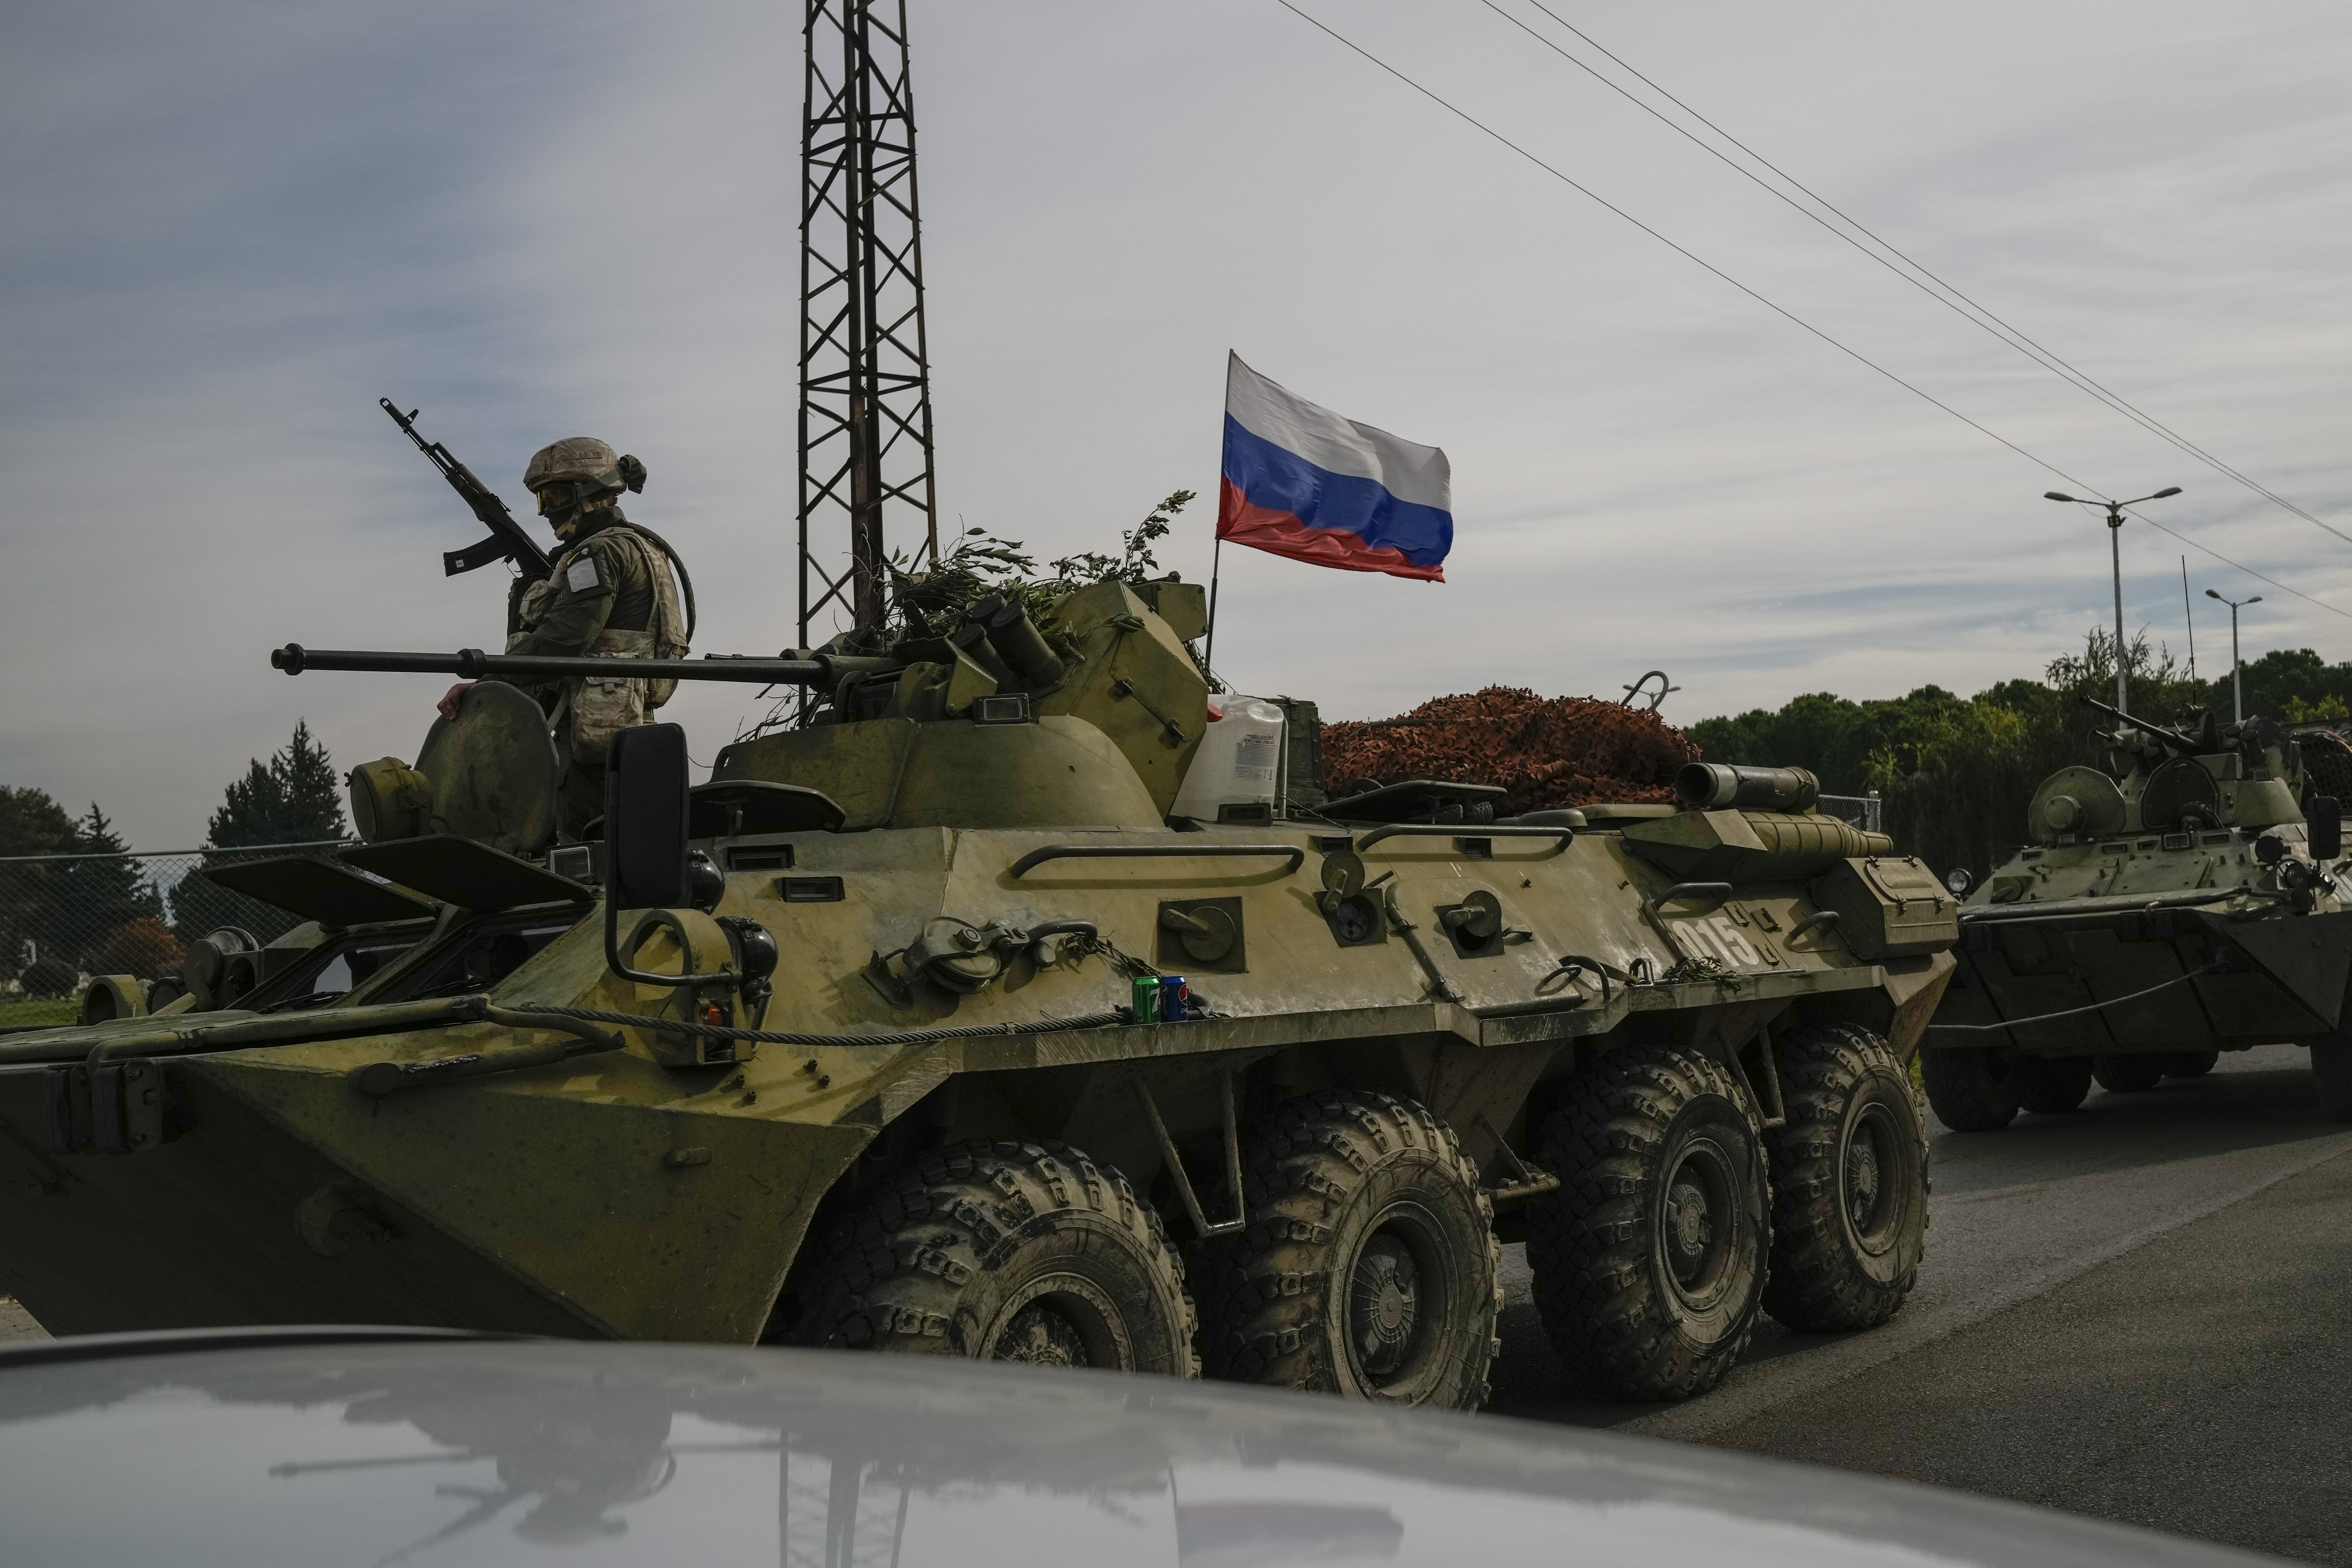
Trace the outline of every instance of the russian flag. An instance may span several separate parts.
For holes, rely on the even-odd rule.
[[[1313,405],[1253,371],[1234,354],[1230,356],[1217,538],[1319,565],[1440,582],[1453,536],[1449,464],[1442,449],[1407,441]]]

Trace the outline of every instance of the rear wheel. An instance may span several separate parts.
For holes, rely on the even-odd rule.
[[[1567,1366],[1621,1396],[1674,1400],[1704,1392],[1728,1372],[1753,1327],[1763,1289],[1770,1237],[1763,1152],[1742,1093],[1716,1062],[1678,1047],[1652,1046],[1611,1050],[1567,1084],[1543,1131],[1541,1162],[1561,1178],[1562,1188],[1530,1202],[1528,1243],[1538,1306],[1552,1345]]]
[[[2087,1097],[2093,1081],[2093,1059],[2085,1057],[2030,1058],[2020,1064],[2021,1109],[2031,1113],[2048,1114],[2070,1112],[2078,1109]]]
[[[1005,1142],[964,1143],[921,1156],[830,1237],[805,1281],[789,1294],[768,1337],[786,1342],[1198,1376],[1194,1314],[1179,1260],[1158,1220],[1118,1173],[1058,1143]]]
[[[1395,1403],[1470,1410],[1486,1402],[1501,1304],[1499,1244],[1493,1234],[1490,1205],[1451,1131],[1425,1107],[1370,1090],[1335,1090],[1295,1098],[1276,1107],[1251,1136],[1244,1156],[1247,1231],[1202,1249],[1205,1361],[1211,1376]]]
[[[1978,1132],[2001,1130],[2013,1120],[2021,1106],[2023,1089],[2022,1059],[2007,1051],[1993,1049],[1922,1049],[1921,1068],[1927,1097],[1937,1119],[1955,1132]]]
[[[1820,1331],[1869,1328],[1891,1319],[1913,1286],[1925,1248],[1929,1187],[1924,1109],[1896,1055],[1883,1038],[1858,1026],[1832,1026],[1792,1034],[1780,1044],[1780,1068],[1788,1114],[1785,1125],[1769,1134],[1774,1219],[1771,1273],[1763,1299],[1765,1310],[1790,1329]]]
[[[2164,1074],[2167,1078],[2188,1079],[2200,1077],[2211,1072],[2218,1064],[2220,1053],[2216,1051],[2176,1053],[2162,1058]]]
[[[2114,1093],[2141,1092],[2155,1089],[2166,1075],[2168,1058],[2157,1055],[2102,1055],[2094,1058],[2094,1072],[2100,1088]]]

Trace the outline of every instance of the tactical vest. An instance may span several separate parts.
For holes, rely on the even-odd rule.
[[[618,659],[682,658],[688,650],[688,630],[667,544],[635,524],[619,521],[566,547],[553,558],[550,574],[526,590],[519,605],[522,629],[509,635],[508,646],[510,650],[541,621],[568,567],[591,539],[607,539],[625,546],[655,588],[648,626],[639,631],[604,627],[590,645],[588,656]],[[612,677],[572,678],[562,683],[562,696],[550,718],[551,726],[561,737],[567,713],[571,721],[570,752],[581,761],[602,762],[612,737],[618,730],[651,722],[651,711],[665,704],[676,691],[676,680],[634,679],[617,674]]]

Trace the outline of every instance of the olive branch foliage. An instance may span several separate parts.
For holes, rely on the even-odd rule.
[[[1121,531],[1119,552],[1080,552],[1051,561],[1044,572],[1021,541],[1002,538],[981,527],[969,527],[956,545],[922,570],[904,552],[893,552],[885,565],[890,581],[890,629],[895,636],[930,637],[946,635],[960,626],[971,605],[993,593],[1020,605],[1049,642],[1059,643],[1066,636],[1055,612],[1060,602],[1075,590],[1109,580],[1141,584],[1160,571],[1153,547],[1170,533],[1176,520],[1196,493],[1181,489],[1165,497],[1133,528]]]
[[[1069,636],[1057,613],[1060,603],[1074,591],[1109,580],[1141,584],[1160,571],[1153,547],[1169,535],[1177,519],[1197,492],[1180,489],[1165,497],[1133,528],[1121,531],[1119,552],[1080,552],[1051,561],[1043,572],[1022,541],[1000,537],[981,527],[968,527],[955,545],[924,566],[905,552],[892,551],[883,563],[890,589],[884,625],[854,637],[846,633],[831,645],[845,651],[877,652],[903,637],[943,637],[960,628],[973,605],[994,594],[1020,605],[1046,641],[1066,656]],[[790,722],[789,713],[801,700],[796,694],[777,700],[763,717],[738,731],[736,742],[751,739]]]

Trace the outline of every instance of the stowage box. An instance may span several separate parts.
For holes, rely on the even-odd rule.
[[[1840,932],[1856,956],[1867,962],[1933,952],[1948,948],[1958,940],[1958,907],[1956,899],[1916,858],[1872,857],[1848,858],[1813,881],[1810,891],[1816,907],[1838,912]]]

